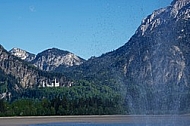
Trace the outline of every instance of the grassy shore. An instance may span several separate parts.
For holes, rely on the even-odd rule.
[[[129,115],[131,116],[125,115],[88,115],[86,116],[39,116],[21,117],[1,117],[0,120],[0,126],[27,126],[31,124],[53,123],[58,122],[76,122],[103,123],[151,123],[162,123],[170,121],[169,123],[172,122],[181,123],[179,122],[184,122],[184,124],[188,124],[188,126],[189,126],[190,122],[190,117],[189,115],[177,116],[168,115],[162,116],[158,116],[152,115],[148,116],[136,115]]]

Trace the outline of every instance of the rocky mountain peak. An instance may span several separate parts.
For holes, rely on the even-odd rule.
[[[177,15],[178,17],[182,14],[181,11],[183,8],[187,6],[189,8],[188,5],[189,7],[190,0],[174,0],[171,4],[172,6],[171,13],[176,19]],[[184,9],[187,11],[185,12],[186,14],[189,13],[189,9],[186,9],[188,8]]]
[[[63,54],[68,54],[70,52],[63,50],[61,50],[57,48],[52,48],[45,50],[41,53],[45,53],[48,54],[48,53],[53,55],[57,55],[61,54],[65,55]]]
[[[22,59],[23,61],[27,56],[26,51],[23,50],[18,48],[14,48],[10,50],[10,53]]]
[[[12,55],[13,55],[23,60],[30,62],[31,61],[35,58],[35,54],[33,54],[19,48],[14,48],[9,51]]]
[[[37,67],[42,70],[49,71],[55,70],[57,67],[61,66],[68,67],[76,65],[78,65],[82,64],[85,60],[81,58],[70,52],[62,50],[55,48],[50,48],[52,49],[48,49],[38,54],[37,54],[36,58],[32,61],[32,65],[33,64]]]
[[[171,4],[174,8],[176,8],[180,9],[184,6],[190,3],[190,0],[173,0]]]
[[[32,64],[36,67],[42,70],[49,71],[55,70],[59,66],[64,68],[67,67],[78,65],[82,64],[85,60],[68,51],[57,49],[59,48],[52,48],[45,50],[40,53],[36,54],[38,55],[32,54],[26,51],[19,48],[14,48],[9,51],[12,55],[13,55]]]
[[[169,20],[170,22],[172,18],[174,22],[175,21],[176,21],[183,18],[186,19],[190,18],[190,0],[174,0],[171,4],[170,6],[156,10],[150,15],[145,18],[142,22],[141,25],[136,32],[137,34],[141,35],[145,35],[147,30],[149,32],[151,31],[159,26],[163,24],[167,24]]]

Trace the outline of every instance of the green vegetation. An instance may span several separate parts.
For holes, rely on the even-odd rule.
[[[12,99],[11,103],[4,100],[0,100],[0,115],[3,116],[16,116],[47,115],[92,115],[115,114],[124,114],[123,101],[122,103],[123,100],[120,94],[114,91],[110,88],[107,86],[96,86],[92,84],[87,81],[79,81],[78,84],[72,87],[52,88],[47,88],[29,89],[25,90],[20,96],[20,97],[16,99]]]

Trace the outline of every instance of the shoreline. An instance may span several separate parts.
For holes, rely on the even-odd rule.
[[[153,123],[168,122],[168,120],[174,122],[172,121],[180,122],[182,121],[187,123],[190,124],[190,115],[79,115],[77,116],[26,116],[8,117],[0,117],[0,126],[27,126],[32,124],[36,124],[55,123],[65,123],[69,122],[74,123],[127,123],[148,123],[146,122]]]

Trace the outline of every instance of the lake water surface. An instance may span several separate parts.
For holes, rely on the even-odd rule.
[[[109,123],[104,123],[106,124],[102,123],[101,124],[99,123],[51,123],[47,124],[41,124],[29,125],[32,126],[125,126],[130,125],[128,126],[133,126],[135,125],[120,123],[111,123],[113,124]]]
[[[31,124],[28,126],[190,126],[190,115],[145,115],[132,115],[130,116],[114,115],[112,116],[79,116],[59,117],[41,117],[35,118],[30,120],[33,120],[30,122],[35,122],[34,120],[36,119],[36,124],[29,123]],[[49,122],[49,120],[52,120],[52,122]]]
[[[164,124],[166,123],[161,124],[163,123],[155,124],[151,123],[153,124],[136,124],[132,123],[134,124],[128,123],[55,123],[43,124],[39,124],[29,125],[32,126],[189,126],[189,124],[184,124],[186,123],[181,122],[181,124],[168,123]]]

